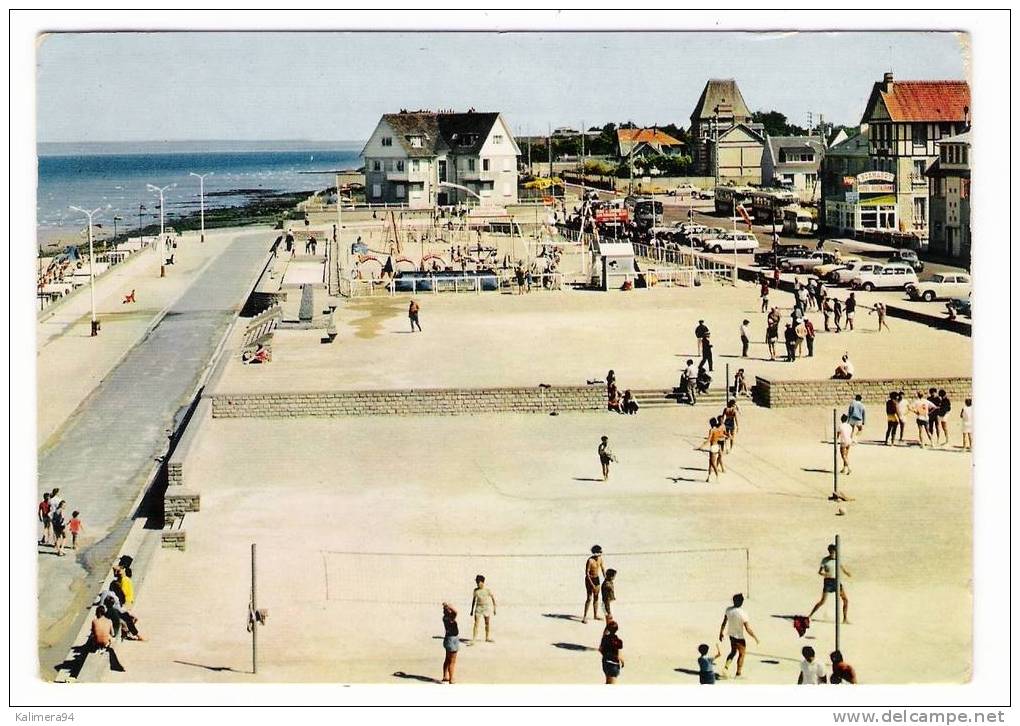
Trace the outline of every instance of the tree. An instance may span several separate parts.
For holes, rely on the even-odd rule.
[[[752,121],[756,123],[761,123],[764,127],[764,133],[773,136],[804,136],[809,134],[805,128],[789,123],[786,115],[780,112],[774,110],[766,111],[759,110],[752,113]]]

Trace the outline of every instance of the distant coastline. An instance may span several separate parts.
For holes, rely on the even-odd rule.
[[[37,142],[37,156],[65,156],[121,154],[156,154],[258,152],[353,150],[360,151],[366,142],[361,140],[336,140],[332,141],[302,140],[271,140],[265,141],[247,140],[216,139],[210,140],[186,141],[178,140],[154,141]]]

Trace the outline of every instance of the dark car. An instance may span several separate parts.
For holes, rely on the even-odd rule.
[[[813,250],[803,245],[779,245],[775,251],[771,250],[754,254],[754,262],[756,266],[772,268],[778,266],[784,258],[809,256]]]
[[[946,303],[947,307],[952,307],[956,312],[969,318],[971,317],[971,300],[968,298],[955,298]]]
[[[917,273],[924,271],[924,264],[919,259],[916,251],[909,249],[897,249],[890,258],[890,262],[901,262],[910,266]]]

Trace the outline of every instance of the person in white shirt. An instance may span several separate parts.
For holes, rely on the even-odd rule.
[[[854,374],[854,367],[849,358],[848,352],[841,357],[841,363],[836,368],[832,377],[833,379],[844,380],[851,380]]]
[[[815,652],[813,648],[809,646],[805,646],[802,650],[802,654],[804,658],[800,665],[800,672],[797,683],[801,685],[807,685],[826,684],[825,668],[821,663],[815,660]]]
[[[744,319],[740,327],[740,337],[742,345],[742,357],[747,357],[749,346],[750,339],[749,341],[750,331],[749,326],[750,320]]]
[[[966,451],[971,451],[972,447],[972,429],[973,425],[972,402],[972,398],[967,398],[960,412],[962,435],[962,446]]]
[[[731,648],[724,665],[724,670],[728,671],[733,659],[737,657],[736,677],[741,677],[745,656],[746,648],[745,631],[755,640],[756,644],[761,643],[752,629],[747,616],[742,607],[744,599],[743,595],[739,593],[733,596],[733,606],[726,609],[720,628],[719,641],[723,641],[724,635],[729,635]]]
[[[692,359],[688,359],[687,364],[682,377],[681,383],[681,387],[686,393],[690,404],[693,405],[696,403],[696,384],[698,376],[698,371]]]
[[[849,459],[851,446],[854,444],[853,435],[853,426],[850,425],[848,415],[843,413],[837,426],[836,435],[838,444],[843,465],[839,473],[849,475],[851,474],[850,464]]]

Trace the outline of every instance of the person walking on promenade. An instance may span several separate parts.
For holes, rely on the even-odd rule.
[[[419,321],[420,307],[416,300],[412,299],[409,304],[408,313],[411,331],[413,333],[416,326],[419,332],[423,332]]]
[[[76,551],[77,549],[77,544],[78,536],[81,532],[82,528],[82,524],[79,511],[76,510],[72,512],[72,517],[67,525],[72,538],[72,549]]]
[[[796,357],[797,335],[792,323],[787,323],[784,332],[784,339],[786,350],[786,358],[787,362],[794,362]]]
[[[485,576],[477,575],[475,579],[476,585],[472,597],[472,603],[469,614],[474,618],[472,638],[468,645],[473,645],[477,639],[479,627],[484,619],[485,642],[495,642],[491,637],[491,619],[496,613],[496,601],[494,596],[485,584]]]
[[[853,429],[853,437],[854,443],[857,443],[860,434],[866,421],[866,409],[863,403],[861,394],[856,394],[853,401],[849,405],[847,414],[849,423]]]
[[[800,672],[797,680],[798,685],[807,685],[826,684],[825,668],[821,663],[815,660],[816,655],[814,649],[810,646],[806,646],[802,648],[802,654],[804,658],[800,665]]]
[[[830,658],[832,665],[832,673],[829,682],[832,684],[857,684],[857,680],[855,671],[851,665],[845,661],[841,652],[838,649],[830,654]]]
[[[602,668],[607,684],[615,684],[624,665],[623,655],[622,657],[623,642],[617,635],[619,626],[617,622],[614,620],[607,623],[599,648],[602,660]]]
[[[611,463],[617,461],[616,457],[610,449],[607,436],[602,436],[597,451],[601,466],[603,478],[603,482],[608,480]]]
[[[830,324],[833,313],[833,302],[831,298],[826,298],[821,308],[823,315],[823,323],[825,332],[831,332]]]
[[[796,335],[795,348],[796,357],[803,357],[803,353],[804,341],[807,335],[807,328],[805,322],[807,317],[802,317],[794,327],[795,337]]]
[[[823,578],[823,587],[820,600],[814,606],[808,616],[809,620],[825,603],[829,593],[836,594],[836,547],[833,543],[827,546],[827,554],[821,561],[817,574]],[[848,599],[844,585],[840,582],[839,596],[842,601],[842,622],[848,625]],[[840,562],[840,572],[847,577],[852,576]]]
[[[854,443],[854,429],[848,422],[848,414],[843,414],[840,419],[836,434],[842,462],[842,466],[839,473],[849,475],[851,474],[850,463],[850,451],[851,447]]]
[[[848,297],[845,303],[846,322],[846,326],[849,331],[854,331],[854,321],[857,304],[854,292],[851,292]]]
[[[442,606],[443,615],[442,620],[444,628],[443,646],[445,651],[442,682],[451,684],[455,683],[454,678],[457,654],[459,647],[459,628],[456,621],[457,613],[456,609],[448,603],[444,602]]]
[[[780,285],[781,273],[779,268],[777,264],[773,271],[773,283],[772,287],[778,290]]]
[[[710,333],[708,326],[706,326],[704,320],[699,320],[694,332],[696,338],[698,349],[698,354],[703,356],[703,346],[704,338]]]
[[[723,422],[726,436],[725,442],[728,442],[728,449],[731,453],[735,442],[735,436],[739,428],[739,416],[740,410],[735,398],[729,399],[721,414],[721,418]]]
[[[598,606],[600,591],[600,577],[605,576],[605,570],[602,558],[602,547],[595,544],[591,549],[591,553],[585,562],[584,575],[586,597],[582,619],[582,623],[587,623],[589,606],[591,606],[594,619],[601,620],[598,610]]]
[[[805,331],[804,339],[806,343],[808,357],[813,357],[814,347],[814,343],[816,332],[812,322],[809,318],[805,318],[803,323]]]
[[[612,607],[611,603],[615,601],[615,579],[617,571],[611,568],[606,570],[605,579],[601,586],[601,592],[602,600],[607,622],[612,620],[613,616],[611,611]]]
[[[697,449],[704,450],[707,444],[709,457],[708,462],[708,474],[706,478],[706,483],[711,482],[711,476],[714,472],[718,483],[720,471],[724,471],[721,466],[722,446],[725,440],[725,431],[720,427],[718,418],[713,418],[709,421],[710,429],[706,438]]]
[[[833,298],[833,321],[836,333],[840,333],[842,329],[841,326],[841,320],[843,313],[843,305],[839,298]]]
[[[706,331],[704,335],[701,339],[701,350],[702,358],[699,367],[707,367],[710,372],[714,372],[713,363],[713,348],[710,337],[710,333]]]
[[[872,309],[872,313],[878,314],[878,325],[877,332],[881,332],[884,326],[885,330],[890,330],[886,318],[887,311],[884,303],[878,301]]]
[[[947,419],[951,411],[952,407],[950,399],[947,393],[943,388],[938,391],[939,405],[937,423],[941,433],[946,441],[942,443],[948,447],[950,440]],[[938,430],[935,435],[938,436]]]
[[[962,441],[962,447],[967,451],[972,451],[972,435],[973,423],[972,398],[966,398],[960,412]]]
[[[740,329],[740,338],[742,346],[742,351],[741,356],[746,358],[748,355],[750,340],[749,338],[750,334],[750,328],[749,330],[750,320],[744,319],[741,324]]]
[[[769,285],[767,279],[762,275],[760,288],[761,308],[761,312],[764,313],[768,311],[769,301]]]
[[[778,340],[778,321],[774,318],[770,317],[767,325],[766,334],[766,342],[770,356],[770,360],[776,360],[776,344]]]
[[[934,407],[932,403],[924,397],[922,391],[916,391],[916,397],[909,406],[909,410],[914,414],[918,430],[918,444],[922,449],[926,438],[930,447],[934,447],[929,428],[929,416]]]
[[[724,635],[728,635],[730,644],[730,650],[725,661],[724,669],[727,673],[735,656],[737,658],[736,677],[741,677],[745,658],[746,648],[745,630],[755,641],[757,645],[761,643],[752,628],[748,618],[742,607],[745,597],[739,593],[733,596],[733,605],[725,610],[719,633],[719,642],[723,641]]]
[[[887,427],[883,443],[887,446],[891,446],[895,445],[897,431],[899,427],[898,400],[898,393],[894,391],[889,393],[888,398],[885,404],[885,409],[887,420]]]
[[[57,556],[64,556],[63,549],[65,538],[66,520],[64,510],[64,502],[61,500],[56,509],[51,512],[50,517],[56,551]]]
[[[50,502],[50,492],[43,492],[43,499],[39,502],[37,510],[38,518],[42,525],[42,534],[38,544],[47,546],[50,542],[52,530],[51,531]]]

